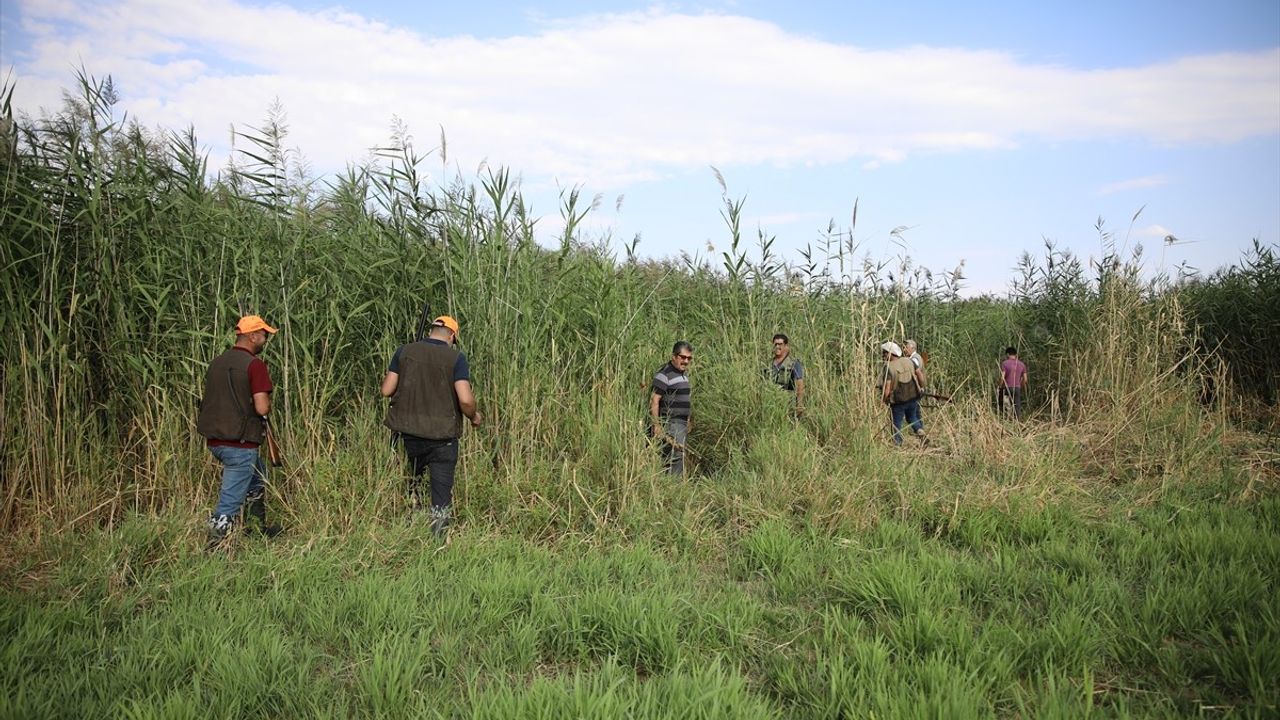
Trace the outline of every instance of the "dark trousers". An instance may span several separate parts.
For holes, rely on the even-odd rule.
[[[1013,415],[1016,419],[1021,419],[1022,414],[1021,387],[1016,386],[1001,387],[999,402],[1001,411],[1004,412],[1005,408],[1005,398],[1008,397]]]
[[[431,505],[435,507],[447,507],[451,505],[456,466],[458,458],[458,439],[434,440],[405,435],[403,439],[404,450],[409,461],[412,475],[409,480],[409,493],[415,497],[421,497],[423,475],[428,473],[430,482]]]

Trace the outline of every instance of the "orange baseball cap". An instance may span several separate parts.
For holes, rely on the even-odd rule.
[[[444,327],[450,329],[456,337],[459,332],[459,325],[457,321],[450,316],[444,315],[438,317],[433,321],[432,325],[438,327]]]
[[[236,329],[236,334],[245,334],[261,330],[273,334],[277,332],[276,328],[269,326],[259,315],[248,315],[241,318],[237,324]]]

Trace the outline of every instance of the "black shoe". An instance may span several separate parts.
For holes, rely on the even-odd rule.
[[[252,536],[260,536],[268,539],[276,537],[283,532],[283,528],[278,525],[273,525],[264,524],[260,525],[247,525],[245,529],[246,534]]]
[[[267,523],[265,508],[265,500],[261,495],[252,499],[247,503],[245,512],[246,516],[245,528],[247,534],[271,538],[278,536],[282,531],[282,526]]]

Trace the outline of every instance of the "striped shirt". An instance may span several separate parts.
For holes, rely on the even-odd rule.
[[[655,374],[652,386],[652,392],[659,395],[659,417],[665,419],[688,419],[691,414],[691,406],[690,399],[691,387],[687,375],[668,363]]]

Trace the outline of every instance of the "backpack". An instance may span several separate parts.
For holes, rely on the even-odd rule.
[[[894,383],[891,392],[891,402],[897,404],[917,399],[921,395],[915,377],[915,366],[909,359],[904,363],[900,358],[888,364],[887,368]]]

